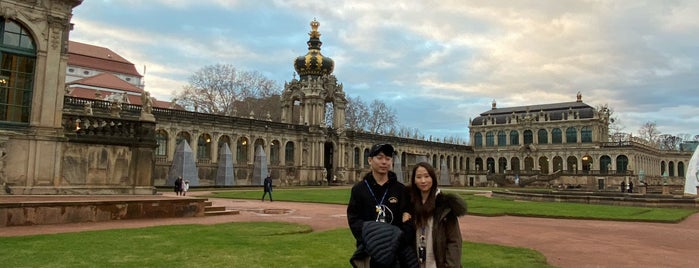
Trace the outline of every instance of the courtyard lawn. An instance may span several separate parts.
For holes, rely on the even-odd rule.
[[[498,198],[490,198],[460,191],[452,190],[462,196],[467,202],[469,214],[487,216],[500,216],[505,215],[554,218],[589,219],[629,221],[641,221],[675,223],[680,221],[697,212],[697,210],[687,209],[659,208],[621,206],[547,202],[516,201]],[[310,202],[336,204],[348,204],[350,188],[280,188],[273,191],[274,200],[281,201]],[[237,190],[214,192],[211,197],[222,198],[249,199],[261,199],[262,190],[251,190]],[[451,191],[447,187],[446,192]]]
[[[111,230],[18,237],[1,237],[0,242],[3,249],[0,253],[3,267],[188,267],[349,267],[349,258],[354,251],[354,240],[348,228],[312,233],[310,227],[291,223],[271,222],[246,222],[211,225],[183,225],[163,226],[134,229]],[[541,254],[533,250],[493,245],[464,242],[462,264],[466,267],[549,267]]]

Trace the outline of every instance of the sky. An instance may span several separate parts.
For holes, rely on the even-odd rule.
[[[334,73],[347,96],[359,97],[368,104],[375,99],[383,101],[395,110],[400,126],[419,129],[426,136],[468,138],[468,121],[491,109],[493,100],[499,108],[574,101],[579,91],[585,103],[593,107],[605,105],[611,108],[624,132],[637,134],[644,122],[655,122],[661,134],[699,134],[699,1],[665,0],[520,0],[516,1],[474,0],[411,1],[393,0],[366,1],[244,0],[86,0],[73,10],[71,40],[109,48],[136,65],[140,73],[145,75],[146,90],[159,100],[171,100],[188,82],[193,73],[206,66],[218,64],[230,64],[242,70],[259,72],[282,85],[294,77],[293,59],[306,54],[311,21],[315,19],[320,23],[322,54],[335,60]]]

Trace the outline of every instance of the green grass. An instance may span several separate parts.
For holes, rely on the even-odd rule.
[[[689,209],[656,208],[569,203],[517,201],[499,198],[490,198],[459,191],[453,191],[463,197],[467,201],[469,214],[473,215],[492,216],[512,215],[519,216],[557,218],[585,219],[631,221],[676,223],[697,212],[697,210]],[[350,188],[291,188],[289,189],[277,189],[273,192],[274,200],[282,201],[309,202],[335,204],[348,204]],[[216,192],[210,197],[244,199],[259,199],[262,194],[262,190],[232,190],[228,191]]]
[[[308,226],[289,223],[273,222],[246,222],[211,225],[181,225],[152,227],[137,229],[128,229],[0,238],[2,267],[248,267],[349,267],[349,258],[354,251],[354,240],[349,230],[345,228],[313,233]],[[533,250],[493,245],[464,242],[462,262],[465,267],[549,267],[541,254]]]
[[[537,217],[560,218],[587,219],[605,220],[636,221],[658,222],[673,223],[679,222],[698,211],[690,209],[660,208],[621,206],[555,202],[543,202],[519,201],[497,198],[491,198],[469,194],[459,193],[467,202],[470,214],[488,216],[494,216],[507,215]]]

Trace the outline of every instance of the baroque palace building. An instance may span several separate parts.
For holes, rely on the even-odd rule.
[[[185,111],[170,103],[149,97],[144,84],[144,78],[129,61],[107,48],[69,41],[71,10],[83,1],[77,0],[47,0],[19,1],[0,1],[0,133],[0,181],[16,193],[77,194],[152,193],[153,186],[171,185],[168,176],[178,144],[186,140],[195,159],[199,185],[220,185],[217,179],[220,152],[231,151],[236,185],[256,185],[262,182],[253,178],[254,157],[262,150],[266,156],[267,167],[276,185],[310,185],[357,182],[369,169],[367,158],[369,148],[376,143],[392,143],[398,151],[393,165],[401,180],[408,181],[410,168],[418,161],[430,161],[442,177],[440,184],[471,186],[514,183],[573,184],[600,189],[613,187],[623,180],[638,180],[641,172],[647,181],[658,183],[666,170],[671,183],[679,185],[691,153],[662,150],[631,136],[611,142],[608,131],[609,115],[605,109],[598,110],[582,102],[582,95],[573,102],[500,108],[493,101],[492,108],[469,122],[471,145],[454,144],[366,133],[345,128],[346,93],[334,73],[334,60],[321,54],[320,25],[315,19],[311,24],[306,54],[295,59],[293,67],[298,75],[284,84],[280,105],[282,109],[281,122],[275,122],[265,115],[227,116]],[[332,126],[325,124],[326,107],[332,107]]]

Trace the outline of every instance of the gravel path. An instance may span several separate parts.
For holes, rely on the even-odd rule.
[[[538,251],[545,255],[549,264],[559,267],[696,267],[699,263],[699,214],[695,214],[686,220],[678,224],[647,223],[583,220],[550,219],[506,216],[496,217],[465,216],[459,219],[464,240],[476,242],[530,248]],[[125,228],[138,228],[161,225],[188,224],[214,224],[230,222],[257,221],[282,221],[306,224],[318,231],[339,228],[347,228],[347,224],[344,205],[332,205],[286,202],[261,202],[257,200],[236,200],[212,198],[214,206],[223,206],[241,211],[240,215],[209,216],[205,217],[132,220],[70,224],[6,227],[0,228],[0,236],[17,236]],[[199,192],[190,192],[195,195],[207,194]]]

